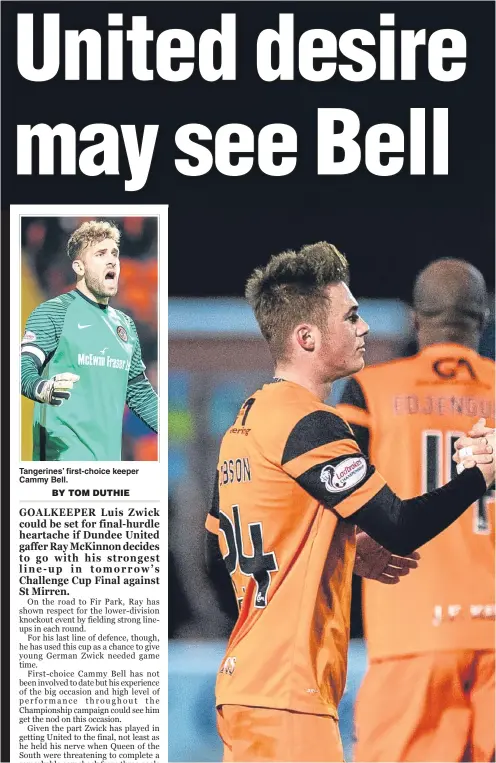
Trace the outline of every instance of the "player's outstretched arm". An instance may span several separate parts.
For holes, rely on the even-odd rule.
[[[282,453],[281,467],[308,493],[344,520],[355,524],[381,545],[394,554],[406,556],[439,534],[485,493],[494,480],[493,442],[490,435],[473,439],[473,454],[477,463],[439,489],[415,498],[403,500],[394,493],[360,450],[350,428],[342,418],[330,411],[318,410],[303,417],[291,430]],[[397,468],[408,468],[408,464],[401,466],[400,453]]]
[[[402,500],[385,484],[365,505],[345,519],[354,522],[382,545],[394,553],[402,555],[407,555],[439,534],[451,524],[473,503],[480,498],[494,482],[495,475],[494,450],[494,435],[472,439],[472,456],[464,462],[465,470],[443,487],[412,499]]]

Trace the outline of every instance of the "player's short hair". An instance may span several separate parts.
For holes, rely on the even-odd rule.
[[[120,242],[120,231],[115,225],[107,221],[99,221],[94,220],[85,222],[73,232],[67,244],[67,256],[73,261],[77,258],[86,247],[102,241],[107,238],[114,240],[118,247]]]
[[[295,326],[302,322],[307,321],[317,325],[322,331],[326,328],[329,302],[324,290],[327,286],[340,282],[349,283],[349,267],[346,257],[333,245],[326,242],[319,242],[314,244],[305,246],[298,251],[289,250],[273,256],[265,267],[256,269],[247,281],[245,295],[254,312],[262,333],[268,344],[273,357],[277,362],[286,358],[288,339]]]

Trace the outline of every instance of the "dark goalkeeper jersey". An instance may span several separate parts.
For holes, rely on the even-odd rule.
[[[80,379],[73,387],[71,397],[59,407],[35,402],[33,426],[33,461],[69,461],[120,460],[123,417],[125,402],[152,430],[157,431],[158,397],[145,375],[139,340],[134,322],[129,316],[109,306],[96,303],[75,290],[43,303],[34,310],[28,319],[21,347],[21,392],[28,398],[35,400],[35,389],[41,378],[50,378],[57,374],[69,372],[79,375]]]

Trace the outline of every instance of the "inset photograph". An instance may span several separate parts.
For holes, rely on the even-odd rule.
[[[21,358],[20,391],[22,397],[21,420],[21,460],[27,461],[155,461],[158,457],[158,216],[103,217],[96,215],[92,217],[62,216],[21,216]]]

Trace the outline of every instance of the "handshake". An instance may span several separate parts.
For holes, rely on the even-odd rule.
[[[494,454],[496,450],[495,434],[495,430],[485,426],[486,419],[480,419],[466,435],[459,438],[455,443],[455,453],[452,460],[457,464],[457,472],[460,473],[464,470],[478,466],[482,473],[489,489],[495,481],[495,465]]]
[[[420,556],[416,551],[404,556],[393,554],[364,532],[358,532],[356,538],[356,555],[354,573],[362,577],[372,579],[387,584],[397,584],[401,578],[417,567]],[[461,473],[464,469],[469,469],[478,466],[484,478],[487,489],[493,485],[495,478],[495,460],[494,455],[496,451],[495,430],[485,426],[485,419],[480,419],[470,431],[455,442],[455,453],[452,460],[457,464],[457,472]]]

